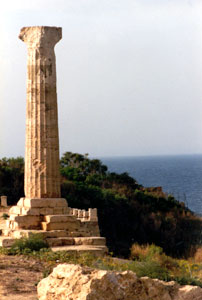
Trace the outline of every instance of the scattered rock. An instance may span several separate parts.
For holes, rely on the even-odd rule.
[[[106,300],[184,300],[202,300],[202,290],[200,287],[192,286],[181,286],[174,281],[166,282],[156,279],[151,279],[147,277],[138,278],[135,273],[129,271],[121,272],[98,270],[71,264],[62,264],[57,266],[49,276],[40,281],[37,288],[39,300]]]

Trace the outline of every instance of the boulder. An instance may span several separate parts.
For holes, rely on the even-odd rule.
[[[138,278],[132,271],[118,272],[113,271],[97,270],[86,267],[81,267],[80,265],[66,264],[62,264],[57,266],[49,276],[40,281],[37,288],[39,300],[118,300],[202,300],[202,290],[200,287],[192,286],[181,286],[174,281],[166,282],[156,279],[151,279],[147,277]]]

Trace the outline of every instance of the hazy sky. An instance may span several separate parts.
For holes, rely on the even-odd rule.
[[[1,0],[0,22],[0,157],[24,155],[25,133],[26,85],[26,60],[27,52],[26,45],[17,38],[21,27],[38,25],[59,26],[63,27],[63,38],[55,47],[57,63],[57,81],[59,116],[60,152],[71,151],[82,153],[88,153],[93,156],[174,154],[202,153],[202,0],[34,0]]]

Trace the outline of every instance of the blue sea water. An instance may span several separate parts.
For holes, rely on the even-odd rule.
[[[134,177],[139,183],[145,186],[162,186],[165,193],[173,194],[177,200],[182,201],[193,211],[198,214],[202,214],[202,155],[180,155],[178,156],[166,156],[134,157],[110,157],[100,158],[103,163],[108,166],[109,171],[119,173],[128,172],[130,176]]]

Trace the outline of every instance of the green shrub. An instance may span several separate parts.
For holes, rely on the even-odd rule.
[[[146,261],[144,262],[139,262],[132,265],[130,269],[137,274],[138,277],[142,277],[147,276],[151,278],[157,278],[161,280],[167,281],[171,280],[168,270],[160,265],[158,262],[152,261]]]
[[[33,234],[29,236],[31,237],[26,238],[26,237],[19,239],[17,239],[9,250],[9,254],[26,254],[30,253],[34,251],[39,251],[40,249],[47,248],[49,247],[47,243],[40,234]]]
[[[5,220],[9,218],[9,215],[7,213],[3,213],[2,218]]]
[[[163,249],[160,247],[153,244],[149,245],[148,244],[144,245],[140,245],[136,243],[132,245],[131,252],[131,258],[135,260],[139,260],[143,261],[148,260],[158,260],[158,257],[162,255],[163,255]]]
[[[192,285],[202,287],[202,281],[199,280],[195,278],[193,278],[190,276],[178,276],[180,277],[175,277],[174,280],[176,281],[181,285]]]
[[[148,257],[149,259],[154,257],[155,258],[157,256],[159,256],[163,254],[163,249],[160,247],[153,244],[149,246],[148,255]]]

